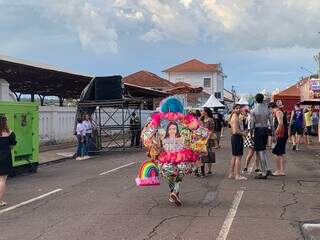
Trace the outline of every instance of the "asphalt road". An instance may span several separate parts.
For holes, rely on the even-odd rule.
[[[182,184],[183,207],[176,207],[168,202],[168,188],[164,180],[159,187],[137,187],[134,181],[139,165],[145,158],[144,152],[117,153],[108,154],[84,161],[72,160],[40,167],[37,174],[23,175],[9,179],[6,200],[12,208],[4,212],[0,208],[0,240],[34,240],[38,239],[59,240],[87,239],[92,240],[115,239],[185,239],[200,240],[213,239],[244,240],[271,239],[280,240],[303,239],[301,224],[305,222],[317,222],[320,218],[320,161],[315,150],[305,148],[301,151],[293,154],[288,148],[287,163],[287,176],[282,178],[273,177],[268,180],[254,180],[252,173],[247,181],[237,182],[226,178],[230,152],[229,139],[225,139],[223,148],[217,151],[217,161],[213,176],[202,178],[191,176],[186,177]],[[44,197],[35,200],[39,195]],[[23,205],[15,208],[18,203]],[[320,239],[320,235],[313,239]]]

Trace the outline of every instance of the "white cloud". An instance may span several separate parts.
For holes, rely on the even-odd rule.
[[[184,7],[188,9],[192,3],[193,0],[180,0],[180,2],[183,6],[184,4]]]
[[[116,16],[122,18],[132,20],[143,20],[144,18],[143,13],[140,11],[126,11],[123,9],[118,9],[120,10],[116,11]]]
[[[13,0],[9,2],[0,0],[0,15],[7,16],[7,5],[11,5],[10,15],[14,15],[12,8],[24,5],[39,13],[39,22],[44,17],[61,28],[68,29],[69,33],[77,37],[82,47],[97,54],[104,53],[117,53],[119,46],[119,39],[128,36],[135,36],[146,41],[156,42],[161,41],[175,41],[180,43],[189,44],[201,43],[203,41],[211,41],[213,45],[218,41],[230,46],[242,49],[255,50],[273,48],[290,48],[296,46],[303,48],[318,48],[320,40],[319,30],[320,22],[319,14],[320,0],[310,0],[306,3],[300,0],[270,0],[266,1],[256,0],[181,0],[177,1],[167,0],[64,0],[57,1],[47,0],[38,1],[34,0]],[[12,18],[0,17],[2,21],[7,25],[17,20]],[[130,30],[132,34],[123,34]]]
[[[153,29],[143,35],[141,38],[146,41],[149,42],[156,42],[161,41],[165,39],[165,34],[156,29]]]
[[[118,50],[118,43],[117,45],[118,36],[115,28],[112,27],[106,14],[102,10],[99,5],[93,5],[90,1],[78,0],[70,0],[68,1],[61,1],[53,3],[52,1],[47,1],[47,6],[42,14],[46,17],[51,19],[59,23],[65,24],[71,31],[75,31],[83,48],[93,51],[96,54],[101,54],[110,52],[115,54]]]

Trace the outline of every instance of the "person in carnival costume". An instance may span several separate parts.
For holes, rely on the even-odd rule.
[[[182,204],[180,197],[180,186],[182,181],[185,176],[192,173],[195,168],[195,163],[199,158],[200,154],[206,151],[206,146],[208,135],[208,130],[199,126],[198,120],[193,114],[184,115],[183,112],[184,111],[182,103],[175,97],[170,97],[163,100],[160,104],[160,112],[152,115],[151,120],[143,129],[141,138],[144,145],[148,150],[149,156],[157,163],[160,173],[168,183],[170,191],[169,197],[169,201],[176,204],[177,206],[181,206]]]

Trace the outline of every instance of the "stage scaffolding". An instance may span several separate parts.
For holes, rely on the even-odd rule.
[[[77,108],[78,106],[77,115],[78,117],[82,116],[86,113],[90,113],[94,125],[93,138],[93,144],[90,149],[90,152],[101,152],[115,150],[125,150],[130,148],[130,118],[132,113],[135,112],[137,117],[139,117],[140,121],[140,130],[141,128],[141,112],[143,105],[143,100],[139,99],[118,99],[120,100],[100,101],[89,101],[79,102]]]

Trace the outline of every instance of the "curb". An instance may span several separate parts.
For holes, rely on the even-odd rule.
[[[45,162],[39,162],[38,166],[45,166],[52,165],[58,163],[64,162],[70,160],[74,160],[76,159],[72,156],[73,157],[64,157],[57,159]],[[91,159],[94,159],[100,156],[102,156],[111,153],[115,153],[117,154],[122,153],[139,152],[143,151],[143,149],[139,148],[135,149],[130,150],[132,151],[121,152],[123,151],[115,151],[101,152],[98,154],[91,156],[90,160]]]
[[[45,162],[39,162],[39,166],[51,165],[52,164],[63,162],[68,160],[75,159],[72,157],[64,157],[62,158],[61,158]]]

